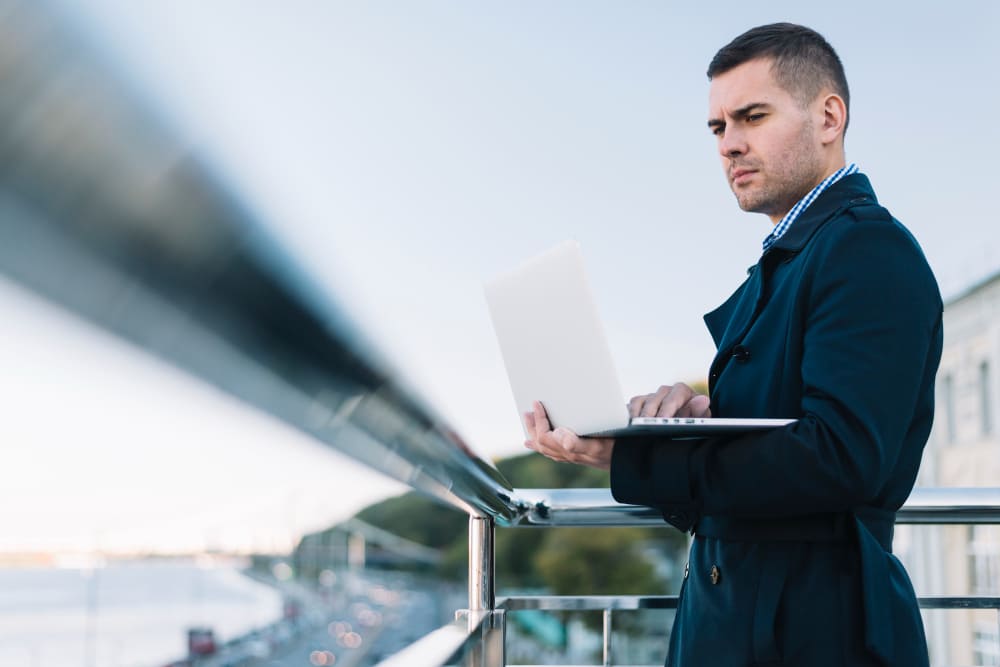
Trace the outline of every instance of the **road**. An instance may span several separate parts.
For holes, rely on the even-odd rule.
[[[295,582],[283,582],[279,584],[287,599],[295,600],[296,609],[291,618],[221,648],[217,654],[193,663],[194,667],[370,667],[454,618],[454,611],[465,604],[465,590],[457,585],[411,575],[369,573],[344,575],[339,586],[324,589]]]

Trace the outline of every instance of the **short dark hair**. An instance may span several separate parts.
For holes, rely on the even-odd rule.
[[[707,73],[709,80],[749,61],[760,58],[773,58],[772,71],[778,84],[804,105],[814,100],[824,87],[828,86],[843,99],[848,111],[850,101],[848,84],[841,60],[831,45],[817,32],[804,26],[788,23],[774,23],[753,28],[737,37],[717,52],[709,65]]]

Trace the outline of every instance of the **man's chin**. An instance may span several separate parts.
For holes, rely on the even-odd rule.
[[[767,200],[759,196],[752,196],[752,194],[747,192],[741,193],[733,191],[740,209],[746,212],[763,214],[771,216],[778,207],[773,201]]]
[[[756,213],[761,212],[761,202],[751,197],[742,196],[738,193],[734,193],[736,197],[738,205],[743,211],[747,212]]]

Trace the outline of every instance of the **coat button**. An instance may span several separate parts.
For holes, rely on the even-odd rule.
[[[712,585],[716,585],[720,582],[721,576],[721,572],[717,565],[713,565],[710,572],[710,577]]]
[[[689,562],[686,562],[685,565],[684,571],[683,578],[686,579],[688,578],[689,570]]]
[[[742,345],[738,345],[733,348],[732,356],[736,361],[740,362],[744,362],[748,361],[750,357],[750,353],[749,349]]]

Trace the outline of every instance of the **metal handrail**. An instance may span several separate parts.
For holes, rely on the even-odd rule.
[[[618,504],[613,498],[609,489],[518,489],[514,490],[513,497],[519,504],[519,511],[513,520],[504,524],[515,526],[638,526],[665,525],[661,513],[653,508]],[[904,524],[1000,524],[1000,488],[916,488],[896,515],[896,522]]]
[[[678,595],[650,596],[573,596],[569,595],[551,596],[540,596],[510,596],[497,599],[497,608],[510,612],[529,610],[558,611],[587,611],[659,609],[676,609],[678,605]],[[928,609],[1000,609],[1000,597],[994,596],[923,596],[917,598],[921,608]]]
[[[168,109],[153,108],[138,82],[127,83],[65,20],[42,3],[16,3],[0,16],[0,62],[4,63],[5,93],[0,100],[0,271],[38,293],[369,466],[472,515],[505,519],[514,518],[509,484],[493,465],[478,457],[430,407],[399,381],[390,364],[371,346],[342,309],[281,248],[243,198],[211,165],[211,156],[193,152],[181,132],[167,127]]]

